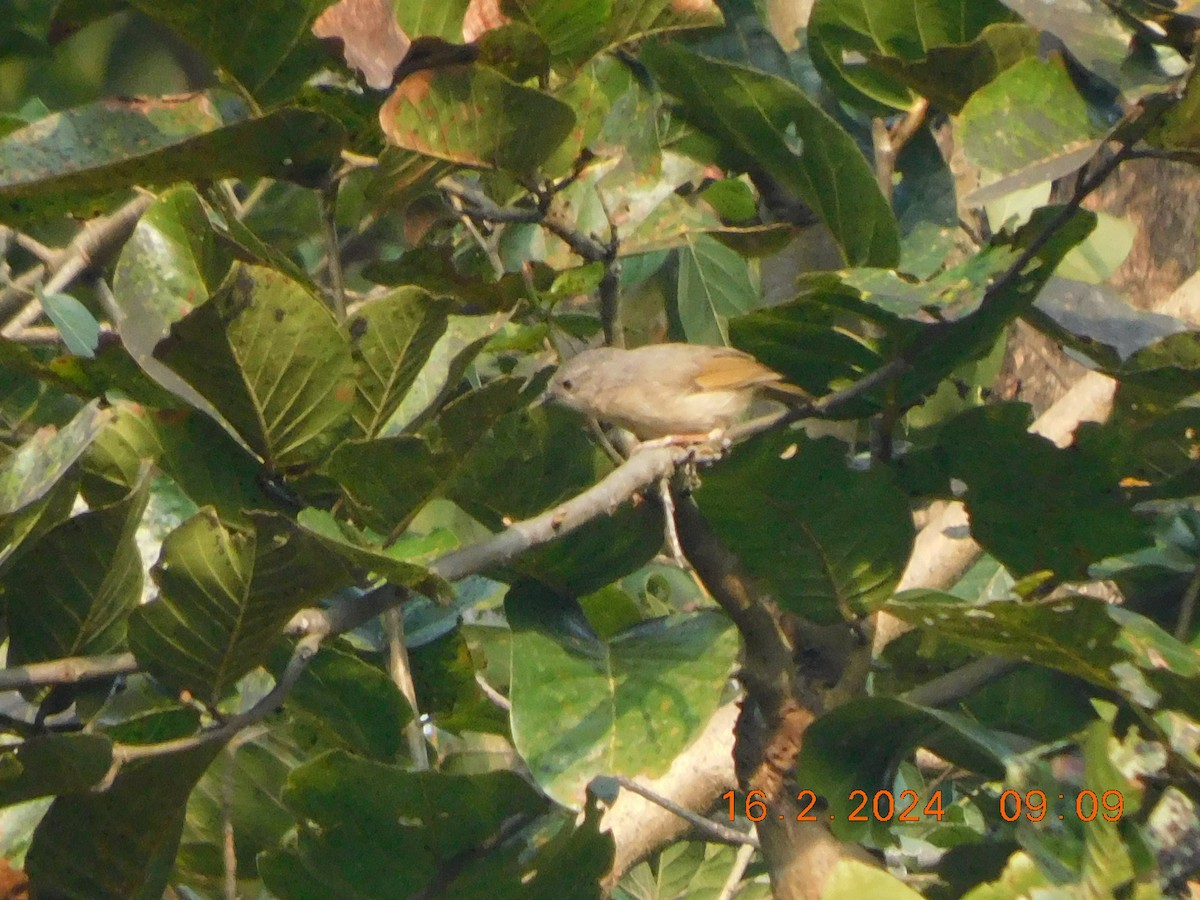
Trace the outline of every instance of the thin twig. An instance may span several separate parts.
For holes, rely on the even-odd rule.
[[[477,671],[475,674],[475,681],[485,696],[495,705],[506,712],[510,712],[512,708],[511,700],[502,694],[489,683],[486,680],[481,672]]]
[[[236,844],[233,823],[233,808],[236,791],[236,778],[237,770],[235,757],[236,751],[232,745],[224,749],[225,768],[222,774],[222,801],[224,892],[225,900],[238,900],[237,865]]]
[[[111,655],[88,657],[72,657],[0,669],[0,691],[20,690],[29,688],[61,684],[76,684],[136,673],[140,667],[131,652]]]
[[[53,261],[59,252],[43,244],[32,237],[21,232],[14,232],[14,239],[18,246],[35,256],[40,262],[49,264]]]
[[[756,851],[754,846],[747,844],[738,849],[734,863],[717,900],[733,900],[737,893],[737,889]]]
[[[754,836],[706,818],[676,803],[668,797],[641,785],[626,776],[617,775],[611,778],[622,787],[644,798],[678,816],[709,837],[719,842],[737,845],[745,845],[755,849],[759,847],[758,839]]]
[[[421,715],[405,639],[402,612],[395,606],[385,612],[383,618],[388,644],[388,669],[389,675],[407,701],[413,716],[405,726],[405,735],[415,770],[422,771],[429,769],[430,763],[422,726]]]
[[[154,200],[152,196],[141,194],[110,215],[87,222],[62,252],[56,255],[54,263],[35,266],[0,291],[0,321],[6,321],[3,336],[9,336],[10,330],[19,331],[29,325],[41,315],[41,309],[34,294],[34,288],[43,277],[50,276],[43,289],[45,293],[61,292],[80,274],[93,265],[106,259],[124,243],[141,216]]]
[[[945,707],[968,695],[978,688],[1015,668],[1020,663],[999,656],[989,655],[972,661],[954,670],[918,686],[900,695],[900,699],[919,705],[933,707]]]
[[[315,633],[303,638],[298,642],[288,663],[273,688],[248,710],[228,718],[218,725],[190,736],[147,745],[114,744],[113,749],[113,766],[106,780],[109,784],[122,766],[132,761],[188,751],[210,743],[227,741],[242,730],[263,720],[280,707],[315,655],[325,634]]]
[[[336,220],[337,201],[340,184],[337,180],[331,179],[318,191],[319,203],[319,215],[322,234],[326,249],[326,258],[328,262],[328,278],[333,310],[338,321],[344,321],[346,317],[346,301],[344,277],[341,256],[341,249],[337,233]]]
[[[1186,641],[1189,637],[1200,592],[1200,565],[1195,570],[1182,598],[1179,615],[1173,635],[1180,641]]]

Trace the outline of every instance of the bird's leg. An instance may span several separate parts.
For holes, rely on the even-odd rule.
[[[665,517],[665,530],[667,543],[673,557],[679,567],[685,571],[690,571],[692,567],[685,555],[680,541],[676,525],[674,503],[670,487],[670,476],[665,476],[658,480],[658,490],[660,501]]]
[[[702,462],[711,462],[721,458],[731,445],[726,436],[726,428],[718,427],[706,433],[689,433],[668,435],[658,438],[641,442],[638,449],[647,449],[676,446],[693,448],[693,459]]]

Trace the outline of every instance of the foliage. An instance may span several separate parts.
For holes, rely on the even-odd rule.
[[[766,26],[775,3],[642,0],[305,1],[21,0],[0,28],[0,591],[5,613],[0,818],[4,855],[29,873],[38,897],[230,896],[317,897],[712,897],[762,898],[779,862],[695,839],[668,844],[604,889],[614,852],[592,779],[663,775],[738,688],[739,650],[750,691],[764,663],[745,621],[663,561],[663,508],[628,491],[556,540],[506,550],[516,522],[558,509],[617,468],[570,413],[538,403],[553,364],[588,341],[734,343],[829,404],[837,438],[778,428],[752,437],[701,473],[694,501],[793,635],[812,625],[840,629],[884,612],[914,628],[882,651],[869,686],[815,718],[792,778],[839,839],[885,852],[890,874],[846,858],[826,881],[826,896],[1016,897],[1040,888],[1099,896],[1175,896],[1196,878],[1200,587],[1198,332],[1173,316],[1135,311],[1102,282],[1133,242],[1124,226],[1082,211],[1083,196],[1136,149],[1200,166],[1195,13],[1137,0],[1051,4],[1020,0],[817,0],[799,48],[786,52]],[[988,397],[998,353],[1021,317],[1119,383],[1114,412],[1061,447],[1030,432],[1029,407]],[[960,583],[895,593],[914,549],[913,511],[958,496],[984,556]],[[922,693],[932,679],[998,655],[1000,673],[941,702]],[[759,819],[746,777],[716,819]],[[933,136],[958,147],[979,184],[958,183]],[[396,75],[387,92],[365,87],[347,58]],[[1121,589],[1123,604],[1092,598],[1082,584],[1105,578]],[[795,255],[808,259],[798,280],[768,277]],[[1050,180],[1063,178],[1069,202],[1048,206]],[[968,210],[985,238],[956,229]],[[398,624],[374,615],[403,600]]]

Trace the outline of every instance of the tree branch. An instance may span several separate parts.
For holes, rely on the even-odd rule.
[[[76,278],[94,264],[104,261],[126,241],[141,216],[154,200],[151,195],[139,195],[110,215],[87,222],[65,248],[55,256],[53,262],[36,265],[0,291],[0,322],[7,323],[1,333],[6,337],[25,328],[42,314],[33,292],[35,285],[43,278],[49,276],[43,289],[47,294],[62,291]]]
[[[627,776],[611,776],[613,780],[623,788],[644,798],[675,815],[701,832],[707,837],[718,842],[737,845],[748,845],[755,848],[759,846],[758,839],[752,835],[714,821],[696,813],[662,794],[640,784]]]

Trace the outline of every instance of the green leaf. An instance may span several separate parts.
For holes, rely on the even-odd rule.
[[[964,153],[970,161],[993,173],[1020,176],[1020,181],[1005,182],[1009,191],[1064,175],[1080,167],[1089,158],[1103,132],[1092,124],[1086,103],[1062,66],[1032,58],[1018,62],[972,96],[961,111],[961,130]]]
[[[1105,285],[1087,283],[1054,276],[1047,283],[1034,306],[1025,316],[1026,321],[1052,338],[1088,357],[1107,370],[1116,371],[1133,355],[1168,336],[1189,330],[1189,325],[1182,320],[1168,315],[1134,308],[1118,293]]]
[[[385,548],[351,525],[337,520],[327,510],[307,508],[298,513],[297,524],[302,531],[313,537],[332,552],[355,564],[384,577],[393,584],[417,588],[430,596],[447,597],[453,593],[448,584],[433,577],[424,567],[405,561],[405,546],[393,543]]]
[[[87,734],[52,734],[31,738],[13,747],[6,748],[0,756],[0,767],[7,773],[10,765],[15,763],[16,772],[0,779],[0,806],[7,806],[41,796],[86,792],[103,778],[112,762],[111,739],[102,736]]]
[[[1046,3],[1041,0],[1004,0],[1005,4],[1029,24],[1040,31],[1048,33],[1063,43],[1071,57],[1091,75],[1115,87],[1122,93],[1124,103],[1130,105],[1169,82],[1183,69],[1183,62],[1176,52],[1164,45],[1156,47],[1157,53],[1143,55],[1139,41],[1135,36],[1144,25],[1140,22],[1135,25],[1132,20],[1142,18],[1140,13],[1119,6],[1114,8],[1102,0],[1080,0],[1071,4]]]
[[[364,437],[376,437],[398,408],[427,361],[437,341],[446,332],[449,304],[418,288],[405,287],[365,304],[347,323],[346,327],[352,341],[352,351],[358,365],[357,398],[352,415],[357,431]]]
[[[788,611],[821,622],[858,618],[871,612],[890,595],[908,561],[914,536],[907,497],[884,470],[854,471],[847,466],[843,444],[831,439],[812,441],[794,434],[776,434],[749,441],[708,474],[695,497],[702,511],[747,569],[767,586],[774,599]]]
[[[959,113],[972,94],[1019,61],[1038,54],[1038,32],[1025,24],[997,22],[987,26],[971,41],[932,47],[924,58],[915,60],[874,53],[868,55],[870,67],[929,99],[933,105],[953,114]]]
[[[238,871],[249,874],[257,872],[256,857],[262,852],[274,849],[294,826],[294,819],[282,804],[281,795],[287,777],[299,762],[299,750],[278,734],[282,729],[274,728],[255,739],[240,741],[235,749],[228,750],[220,764],[211,766],[192,793],[188,803],[185,826],[173,878],[196,888],[196,881],[214,888],[223,883],[225,865],[220,849],[224,843],[226,822],[232,823]]]
[[[313,184],[336,158],[345,139],[339,124],[320,113],[284,108],[253,119],[246,104],[224,91],[174,98],[126,101],[112,99],[49,116],[0,138],[0,221],[43,219],[62,212],[89,213],[101,198],[134,185],[163,186],[179,181],[236,177],[267,176]]]
[[[825,883],[822,893],[823,900],[856,900],[863,897],[881,898],[881,900],[919,900],[923,896],[892,875],[874,866],[847,856],[839,860],[833,867]]]
[[[0,515],[9,515],[24,509],[43,497],[62,479],[113,416],[109,410],[99,410],[99,401],[93,401],[79,411],[69,423],[60,429],[49,426],[42,428],[0,463]]]
[[[928,591],[906,591],[888,602],[884,608],[893,615],[929,633],[938,634],[982,652],[1017,658],[1069,673],[1108,690],[1119,691],[1140,707],[1182,709],[1195,716],[1200,704],[1191,685],[1200,672],[1200,657],[1192,648],[1176,640],[1148,619],[1128,610],[1086,596],[1066,596],[1041,605],[1012,599],[975,605],[944,594]]]
[[[728,345],[727,323],[730,318],[747,312],[759,303],[760,296],[752,280],[746,259],[709,235],[688,236],[680,254],[680,264],[677,287],[676,310],[686,338],[691,343]]]
[[[1087,439],[1089,432],[1081,430],[1072,446],[1061,450],[1046,439],[1026,431],[1031,419],[1028,407],[1020,403],[970,409],[945,425],[938,441],[951,473],[967,482],[965,501],[974,538],[1017,576],[1049,570],[1063,581],[1085,580],[1090,563],[1149,544],[1150,536],[1117,485],[1121,476],[1109,445]]]
[[[26,870],[38,896],[55,897],[151,900],[162,895],[175,858],[184,819],[186,801],[192,789],[221,747],[215,742],[200,747],[126,765],[105,792],[89,792],[57,797],[37,827],[26,860]]]
[[[459,388],[461,381],[473,362],[502,323],[494,317],[474,316],[450,316],[445,331],[435,344],[425,364],[421,369],[397,410],[382,430],[381,435],[394,435],[401,431],[414,432],[418,430],[438,413]]]
[[[563,805],[581,806],[585,786],[596,774],[660,775],[708,722],[719,703],[737,651],[737,634],[725,617],[714,610],[646,622],[604,641],[592,631],[575,603],[527,581],[509,591],[504,607],[513,632],[511,693],[513,740],[539,786]],[[653,708],[654,716],[642,715]]]
[[[674,45],[647,45],[641,58],[666,90],[682,102],[684,115],[698,128],[716,139],[741,168],[760,167],[773,176],[787,189],[811,206],[828,226],[848,265],[892,266],[899,260],[899,237],[895,219],[875,180],[874,173],[852,138],[839,125],[792,84],[760,72],[696,56]]]
[[[493,70],[484,67],[458,66],[418,72],[404,79],[380,110],[380,121],[387,139],[394,145],[464,165],[529,173],[550,156],[574,126],[575,118],[570,108],[546,93],[514,83]]]
[[[410,708],[394,682],[385,671],[336,646],[325,646],[313,659],[288,697],[285,708],[288,714],[308,731],[321,735],[326,746],[343,748],[351,753],[384,761],[394,760],[404,744],[403,726],[413,717]]]
[[[527,782],[513,772],[495,771],[472,776],[443,774],[435,771],[414,772],[334,751],[298,768],[290,776],[282,798],[298,819],[299,831],[294,850],[270,853],[261,861],[260,873],[269,890],[284,899],[322,897],[415,897],[447,866],[444,888],[475,866],[482,865],[493,874],[492,890],[499,895],[518,889],[522,865],[498,847],[489,855],[466,854],[494,840],[505,822],[516,816],[526,817],[544,810],[545,803]],[[497,856],[509,865],[497,865]]]
[[[330,0],[274,0],[248,7],[236,0],[129,0],[133,7],[177,33],[221,68],[236,78],[252,92],[259,93],[282,73],[288,74],[288,61],[303,45],[314,43],[309,27]],[[303,73],[292,77],[296,86],[303,80]]]
[[[997,0],[940,0],[932,3],[919,0],[820,0],[814,6],[808,22],[808,44],[813,63],[827,84],[844,99],[875,112],[881,106],[902,110],[911,106],[913,98],[903,85],[871,64],[875,57],[916,63],[926,59],[934,48],[971,43],[988,24],[1012,20],[1012,14]],[[856,63],[848,61],[855,58],[864,60]]]
[[[1193,329],[1163,338],[1136,352],[1113,372],[1122,383],[1150,390],[1172,399],[1179,400],[1196,392],[1200,383],[1200,334]]]
[[[337,480],[367,523],[382,533],[398,532],[428,500],[444,494],[468,460],[472,448],[480,442],[499,418],[512,409],[518,399],[521,385],[516,378],[501,378],[463,396],[447,406],[423,436],[404,435],[343,443],[334,450],[324,468],[325,473]]]
[[[122,249],[113,277],[114,323],[128,352],[150,378],[190,405],[221,421],[220,413],[189,384],[152,355],[155,347],[169,333],[170,327],[202,303],[221,285],[234,258],[212,227],[206,207],[192,187],[178,187],[167,192],[148,207]]]
[[[114,425],[104,433],[106,446],[124,444],[124,452],[139,458],[154,458],[196,507],[213,506],[223,522],[248,528],[252,521],[248,511],[277,509],[280,499],[264,486],[264,473],[261,463],[208,416],[194,411],[158,411],[122,404],[117,407]]]
[[[601,30],[613,15],[613,0],[510,0],[502,0],[501,7],[505,14],[533,26],[545,42],[554,63],[577,65],[596,53],[599,48]]]
[[[203,703],[215,705],[242,676],[265,661],[274,642],[293,613],[338,587],[354,581],[342,563],[311,538],[289,531],[276,520],[258,516],[258,534],[225,529],[211,509],[203,510],[168,535],[153,574],[161,590],[160,598],[137,609],[129,622],[129,643],[141,666],[175,691],[187,690]]]
[[[63,293],[39,294],[43,310],[62,335],[68,351],[75,355],[90,358],[94,356],[98,345],[100,330],[99,323],[87,308],[72,296]]]
[[[127,618],[140,602],[144,571],[134,536],[149,495],[149,467],[142,467],[136,485],[118,502],[78,514],[48,531],[9,569],[0,586],[7,608],[10,631],[9,664],[14,665],[78,655],[112,653],[124,648]]]
[[[301,286],[273,270],[237,263],[220,289],[207,301],[172,326],[170,334],[155,348],[155,357],[187,381],[208,400],[273,471],[308,464],[324,457],[349,419],[354,399],[353,363],[348,342],[324,304]]]
[[[426,36],[439,37],[450,42],[461,41],[463,37],[463,28],[464,16],[469,6],[469,0],[447,0],[432,5],[424,0],[392,0],[391,6],[394,11],[398,24],[409,37],[414,38]]]
[[[848,816],[858,803],[850,796],[852,791],[865,791],[870,797],[877,789],[890,787],[889,776],[898,762],[918,747],[927,747],[947,761],[995,779],[1002,777],[1015,752],[1000,733],[988,730],[965,716],[919,706],[894,698],[876,697],[856,699],[822,715],[808,728],[797,764],[797,782],[829,802],[831,830],[841,839],[887,843],[890,824],[868,817],[868,822],[853,821]],[[950,787],[943,791],[943,807],[950,807]],[[931,797],[932,791],[919,798],[923,804]]]

